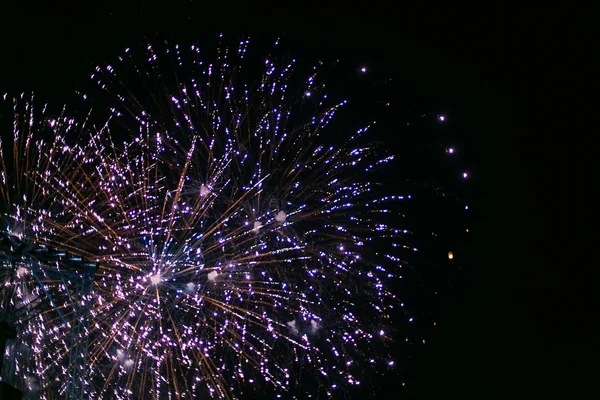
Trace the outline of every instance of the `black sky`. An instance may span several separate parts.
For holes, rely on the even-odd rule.
[[[342,5],[291,10],[280,4],[216,10],[184,2],[177,6],[156,6],[146,1],[127,6],[105,5],[93,10],[48,7],[47,13],[2,14],[0,91],[34,89],[41,94],[68,101],[72,88],[85,78],[94,63],[117,54],[123,46],[139,43],[140,38],[158,33],[175,38],[213,38],[215,32],[273,38],[282,33],[289,43],[312,54],[353,53],[395,78],[420,104],[445,113],[453,120],[453,128],[465,154],[464,162],[474,177],[470,184],[472,235],[463,280],[444,302],[437,330],[428,349],[416,363],[414,398],[535,398],[560,391],[574,398],[592,382],[591,372],[581,364],[598,351],[598,334],[591,305],[599,289],[598,257],[590,257],[572,246],[572,233],[594,227],[595,211],[580,215],[574,208],[586,208],[593,191],[575,204],[570,199],[578,188],[591,183],[573,176],[573,171],[594,170],[592,161],[584,153],[574,125],[559,123],[560,114],[568,111],[553,102],[577,83],[577,73],[598,64],[597,53],[589,53],[589,62],[575,62],[576,35],[568,34],[570,23],[551,19],[535,10],[455,8],[412,10],[368,2],[355,6]],[[593,242],[576,241],[581,249]],[[570,154],[576,148],[580,157]]]

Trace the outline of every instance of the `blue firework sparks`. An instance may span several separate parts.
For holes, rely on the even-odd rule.
[[[199,46],[164,46],[125,51],[117,64],[98,66],[91,78],[100,91],[82,97],[107,107],[78,119],[35,112],[31,98],[15,103],[14,158],[2,153],[5,228],[25,244],[65,248],[98,264],[93,291],[81,301],[89,302],[91,323],[81,335],[88,340],[88,369],[83,382],[86,398],[158,398],[162,399],[241,398],[245,392],[269,389],[286,397],[332,397],[346,386],[361,385],[375,365],[385,369],[396,364],[386,346],[398,324],[414,322],[397,289],[415,249],[402,225],[401,206],[411,195],[380,183],[380,170],[393,167],[394,156],[370,141],[371,124],[361,125],[328,144],[330,123],[348,101],[330,101],[317,67],[309,69],[306,79],[299,79],[299,63],[290,58],[266,57],[259,79],[245,81],[248,40],[233,48],[221,48],[212,63],[202,58]],[[56,315],[69,314],[72,283],[44,273],[32,274],[30,264],[13,264],[3,270],[5,310],[18,310],[20,337],[12,348],[13,370],[36,397],[47,399],[68,389],[71,326]],[[47,291],[55,302],[48,307]]]

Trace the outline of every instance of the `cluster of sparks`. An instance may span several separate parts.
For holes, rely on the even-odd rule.
[[[15,361],[10,366],[26,391],[41,399],[56,398],[68,391],[73,322],[60,319],[74,315],[72,297],[89,306],[88,324],[76,340],[86,340],[86,370],[82,383],[86,398],[153,398],[157,399],[244,398],[244,392],[267,386],[286,397],[331,397],[345,385],[360,385],[366,365],[394,366],[394,361],[386,351],[369,351],[376,342],[386,342],[392,314],[412,322],[411,316],[402,312],[403,302],[393,288],[407,266],[403,253],[414,249],[404,244],[396,204],[409,200],[409,193],[393,193],[377,184],[377,172],[395,158],[367,145],[369,126],[361,127],[334,146],[321,139],[331,120],[346,101],[331,104],[315,69],[299,88],[294,83],[295,60],[267,60],[260,81],[246,85],[238,79],[249,42],[243,41],[235,51],[221,50],[213,64],[201,62],[198,47],[166,46],[159,51],[150,45],[142,52],[144,63],[135,63],[140,53],[127,50],[117,66],[99,66],[91,78],[111,101],[110,116],[96,124],[94,111],[82,118],[70,118],[64,113],[51,118],[45,110],[34,109],[35,100],[23,97],[14,101],[13,142],[0,153],[5,230],[27,243],[64,249],[98,264],[92,290],[78,294],[74,278],[59,279],[23,261],[1,271],[3,312],[16,314],[19,338],[6,352]],[[135,70],[140,87],[146,87],[166,75],[159,64],[164,58],[185,66],[191,79],[178,80],[175,86],[161,85],[147,99],[126,90],[120,70]],[[314,387],[301,389],[303,379],[315,382]]]

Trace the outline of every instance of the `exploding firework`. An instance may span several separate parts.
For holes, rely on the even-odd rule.
[[[221,49],[212,62],[203,61],[198,47],[161,46],[125,51],[118,64],[98,67],[92,77],[100,91],[82,96],[100,108],[76,122],[63,114],[53,118],[33,112],[33,101],[16,102],[12,156],[2,153],[5,238],[14,242],[2,269],[4,310],[14,315],[21,335],[9,350],[14,360],[10,371],[34,397],[48,399],[67,392],[76,373],[85,398],[217,398],[242,398],[267,389],[286,397],[333,397],[347,385],[365,385],[369,372],[395,365],[388,344],[394,329],[412,321],[397,290],[414,251],[402,226],[402,205],[410,196],[380,184],[377,173],[395,158],[370,143],[369,124],[357,126],[349,133],[329,132],[334,115],[346,106],[346,100],[330,101],[316,67],[303,76],[301,63],[289,58],[267,58],[258,79],[245,81],[247,40],[233,50]],[[71,258],[97,265],[93,289],[77,286],[85,274],[64,275],[66,259],[36,256],[42,249],[68,250]],[[71,368],[74,348],[85,340],[83,374]],[[26,246],[25,255],[16,255],[15,246]]]

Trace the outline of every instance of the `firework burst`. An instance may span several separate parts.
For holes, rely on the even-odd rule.
[[[14,113],[27,129],[13,125],[14,158],[2,153],[6,230],[30,248],[62,248],[98,265],[93,288],[80,299],[89,305],[89,322],[78,335],[87,341],[87,371],[80,382],[86,398],[154,398],[158,399],[239,398],[266,388],[286,397],[333,397],[343,386],[364,384],[367,370],[394,364],[386,345],[396,316],[396,328],[413,319],[402,311],[401,293],[396,292],[413,248],[404,242],[398,203],[408,200],[408,193],[395,193],[378,184],[377,172],[394,159],[369,143],[369,125],[358,126],[331,145],[330,122],[347,101],[330,101],[317,68],[309,68],[304,80],[301,65],[291,58],[266,58],[262,75],[245,83],[247,40],[232,50],[223,47],[211,63],[202,60],[198,47],[161,46],[125,51],[118,64],[99,66],[91,77],[100,90],[82,97],[102,106],[78,123],[64,116],[50,119],[27,108],[29,117]],[[3,269],[5,310],[27,307],[30,318],[19,317],[22,336],[11,349],[22,382],[40,398],[52,398],[68,389],[73,328],[68,315],[77,315],[69,298],[76,295],[74,279],[60,280],[33,261],[6,261]],[[17,165],[11,176],[6,165]]]

